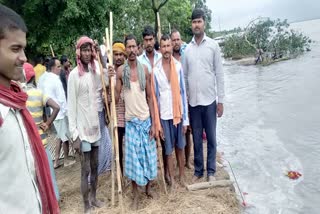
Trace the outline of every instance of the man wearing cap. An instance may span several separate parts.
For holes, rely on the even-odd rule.
[[[123,172],[123,141],[125,133],[125,106],[123,94],[123,90],[121,90],[119,100],[116,104],[117,119],[118,131],[119,154],[121,171]],[[125,47],[123,43],[121,42],[115,42],[113,45],[113,56],[114,68],[116,72],[118,72],[118,68],[122,65],[124,64],[126,57]]]
[[[46,131],[50,128],[60,109],[59,105],[52,99],[43,94],[42,91],[36,88],[35,77],[35,72],[33,66],[29,63],[24,63],[23,67],[25,74],[25,79],[26,85],[24,89],[28,95],[27,108],[31,114],[37,126],[39,134],[46,151],[50,169],[50,173],[52,177],[52,180],[57,201],[59,201],[59,193],[57,184],[54,170],[52,157],[48,147],[47,146],[47,135]],[[45,106],[49,106],[52,110],[51,116],[47,118],[46,122],[43,121],[44,114],[43,110]]]
[[[204,170],[202,134],[204,128],[207,138],[207,177],[208,181],[212,181],[215,179],[214,175],[216,171],[216,127],[217,117],[221,117],[223,113],[224,83],[224,76],[219,45],[212,39],[206,36],[204,31],[205,27],[205,12],[201,9],[195,9],[192,13],[192,30],[194,35],[185,52],[183,67],[185,75],[185,80],[189,102],[190,118],[191,123],[194,147],[194,165],[195,169],[194,173],[193,182],[197,181],[204,176]]]
[[[98,67],[95,62],[96,54],[93,40],[86,36],[82,36],[77,42],[76,49],[76,59],[77,65],[70,73],[68,81],[68,103],[69,127],[74,144],[74,149],[81,154],[81,190],[84,206],[84,212],[89,214],[91,210],[91,206],[100,207],[104,205],[96,198],[98,179],[98,168],[99,148],[101,136],[98,111],[98,101],[97,97],[98,85],[101,81],[100,77],[97,72]],[[88,179],[90,173],[90,189]]]

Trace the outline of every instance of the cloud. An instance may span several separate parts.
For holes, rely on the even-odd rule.
[[[213,17],[212,26],[214,30],[225,29],[231,29],[238,26],[243,27],[251,20],[260,16],[263,17],[270,17],[274,19],[278,18],[283,19],[287,19],[291,22],[296,21],[311,19],[320,18],[320,1],[316,0],[283,0],[279,1],[275,0],[222,0],[210,0],[206,2],[208,6],[213,12]]]

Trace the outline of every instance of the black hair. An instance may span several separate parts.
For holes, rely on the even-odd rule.
[[[204,10],[201,9],[201,8],[197,8],[193,10],[191,18],[192,20],[196,19],[201,18],[205,21],[205,14]]]
[[[28,31],[24,21],[21,17],[20,15],[19,15],[11,9],[5,6],[0,4],[0,39],[3,39],[5,36],[5,31],[7,30],[11,31],[16,30],[20,30],[26,33]]]
[[[158,41],[155,41],[154,48],[157,52],[160,48],[160,45]]]
[[[64,63],[68,61],[68,57],[66,55],[62,55],[60,59],[60,62],[63,66],[63,62]]]
[[[34,60],[34,61],[36,65],[39,64],[44,64],[44,57],[41,55],[39,55],[35,57]]]
[[[91,47],[92,47],[92,44],[90,42],[86,42],[88,43],[85,43],[80,46],[80,50],[84,48]]]
[[[128,40],[133,40],[131,39],[135,40],[136,44],[137,43],[137,39],[136,38],[133,34],[130,34],[126,36],[124,42],[124,44],[126,47]]]
[[[160,40],[160,44],[161,46],[161,41],[164,41],[171,40],[171,37],[167,34],[165,34],[161,36]]]
[[[173,29],[171,32],[170,36],[171,38],[174,33],[179,33],[180,35],[180,33],[177,29]]]
[[[155,37],[155,33],[154,29],[150,26],[148,25],[149,26],[145,26],[143,31],[142,34],[143,38],[146,36],[151,36]]]
[[[52,57],[49,61],[47,65],[48,72],[49,71],[51,71],[52,67],[54,67],[56,64],[56,60],[58,60],[58,58],[56,57]]]

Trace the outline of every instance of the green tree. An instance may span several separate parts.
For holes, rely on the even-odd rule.
[[[114,0],[0,0],[5,5],[11,8],[17,12],[24,18],[29,30],[27,37],[28,44],[26,52],[29,59],[38,54],[51,55],[50,48],[51,44],[56,55],[66,54],[72,58],[75,54],[75,41],[82,35],[86,35],[102,42],[102,37],[105,36],[105,29],[109,24],[109,12],[113,10],[113,40],[123,40],[125,35],[132,33],[137,36],[138,40],[142,40],[141,33],[145,25],[155,25],[156,15],[153,9],[152,1],[157,11],[159,11],[162,25],[161,28],[164,33],[169,33],[169,22],[172,28],[177,28],[180,32],[182,37],[187,41],[192,37],[190,16],[194,6],[205,6],[205,0],[126,0],[122,1]],[[207,18],[207,24],[209,27],[211,18]]]

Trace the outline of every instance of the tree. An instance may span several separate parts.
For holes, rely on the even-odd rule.
[[[154,25],[157,31],[156,16],[155,10],[160,13],[162,27],[161,28],[163,32],[169,33],[169,22],[172,28],[177,28],[180,32],[182,37],[187,41],[192,37],[190,17],[191,17],[192,5],[190,0],[127,0],[123,1],[113,0],[17,0],[0,0],[5,5],[11,8],[20,14],[24,19],[28,28],[27,42],[28,41],[26,52],[29,59],[39,54],[51,55],[49,46],[52,45],[56,55],[67,54],[72,61],[75,55],[75,43],[81,35],[86,35],[92,38],[97,39],[101,42],[105,33],[105,29],[109,24],[109,12],[113,10],[114,31],[113,40],[119,40],[123,41],[125,35],[131,33],[137,36],[138,40],[142,40],[141,33],[145,25]],[[201,0],[196,0],[197,4],[201,6],[205,6],[205,1]],[[211,19],[207,18],[207,25],[210,25]]]

